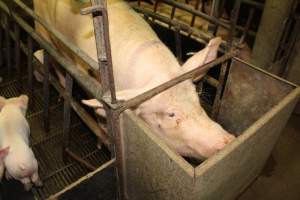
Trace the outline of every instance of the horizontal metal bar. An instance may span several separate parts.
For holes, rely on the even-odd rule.
[[[15,3],[21,8],[30,16],[36,21],[42,25],[47,31],[53,35],[58,39],[67,47],[74,53],[79,56],[80,60],[81,59],[87,64],[91,67],[91,70],[97,70],[98,68],[98,63],[94,60],[88,55],[83,51],[75,45],[66,37],[57,30],[52,26],[50,25],[43,19],[37,15],[28,7],[21,1],[19,0],[14,0]]]
[[[202,73],[213,67],[226,61],[238,55],[238,52],[235,50],[233,50],[218,58],[213,61],[206,64],[198,67],[195,69],[185,73],[177,77],[170,80],[170,81],[166,82],[135,97],[131,99],[124,102],[120,103],[118,108],[117,108],[120,113],[129,108],[136,106],[158,94],[186,80],[191,79],[198,76]]]
[[[264,4],[256,1],[250,0],[242,0],[242,3],[245,3],[257,8],[261,9],[262,11],[264,8]]]
[[[32,38],[38,42],[38,44],[48,52],[50,56],[54,58],[66,71],[72,75],[81,86],[96,98],[96,99],[101,101],[103,94],[102,86],[94,79],[87,74],[83,73],[78,68],[76,65],[59,54],[56,49],[52,48],[54,47],[46,41],[40,36],[36,33],[34,29],[26,22],[16,13],[12,11],[10,12],[7,6],[1,1],[0,2],[0,8],[7,12],[7,14],[11,15],[14,19]]]
[[[82,165],[84,166],[91,171],[93,171],[97,169],[98,168],[94,166],[88,162],[83,159],[79,156],[73,152],[68,148],[65,148],[65,152],[73,159],[78,162]]]

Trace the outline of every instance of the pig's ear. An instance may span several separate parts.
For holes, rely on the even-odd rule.
[[[7,148],[0,149],[0,162],[6,157],[9,152],[9,147],[5,147]]]
[[[95,99],[91,99],[89,100],[82,100],[81,102],[86,105],[92,108],[94,108],[96,113],[101,116],[104,117],[106,116],[106,114],[102,103]]]
[[[215,59],[216,59],[217,55],[218,49],[222,41],[223,40],[219,37],[214,37],[216,38],[211,39],[206,47],[200,51],[195,54],[191,57],[184,63],[182,67],[185,73],[186,72],[192,70],[200,66],[210,62]],[[202,75],[204,76],[204,75],[206,72]]]
[[[21,95],[20,97],[19,95],[19,100],[21,108],[25,109],[26,110],[27,110],[28,104],[29,99],[27,95]]]
[[[6,99],[4,97],[0,96],[0,110],[4,107]]]
[[[146,90],[147,89],[144,88],[140,89],[133,89],[118,91],[117,94],[117,99],[120,100],[127,100],[136,96]],[[106,116],[104,108],[102,103],[95,99],[92,99],[88,100],[82,100],[81,102],[86,105],[92,108],[94,108],[97,114],[104,117]],[[104,98],[106,98],[105,95]]]

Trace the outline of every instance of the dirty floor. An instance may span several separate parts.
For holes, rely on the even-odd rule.
[[[269,160],[262,174],[237,200],[300,200],[300,115],[293,114],[289,120],[287,125],[283,131],[281,136],[274,150],[273,151],[272,156]]]

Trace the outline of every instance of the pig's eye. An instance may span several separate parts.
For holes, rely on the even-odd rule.
[[[175,117],[175,113],[168,113],[168,116],[171,117]]]

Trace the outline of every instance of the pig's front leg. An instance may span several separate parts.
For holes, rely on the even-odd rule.
[[[4,172],[4,165],[2,164],[0,164],[0,181],[1,183]]]
[[[6,169],[5,174],[5,176],[7,180],[13,179],[12,178],[12,177]]]
[[[20,180],[24,186],[24,189],[27,191],[29,191],[32,187],[31,179],[28,177],[24,178],[23,178]]]
[[[36,172],[31,176],[31,180],[35,186],[40,187],[43,185],[43,184],[40,178],[39,177],[38,172]]]

